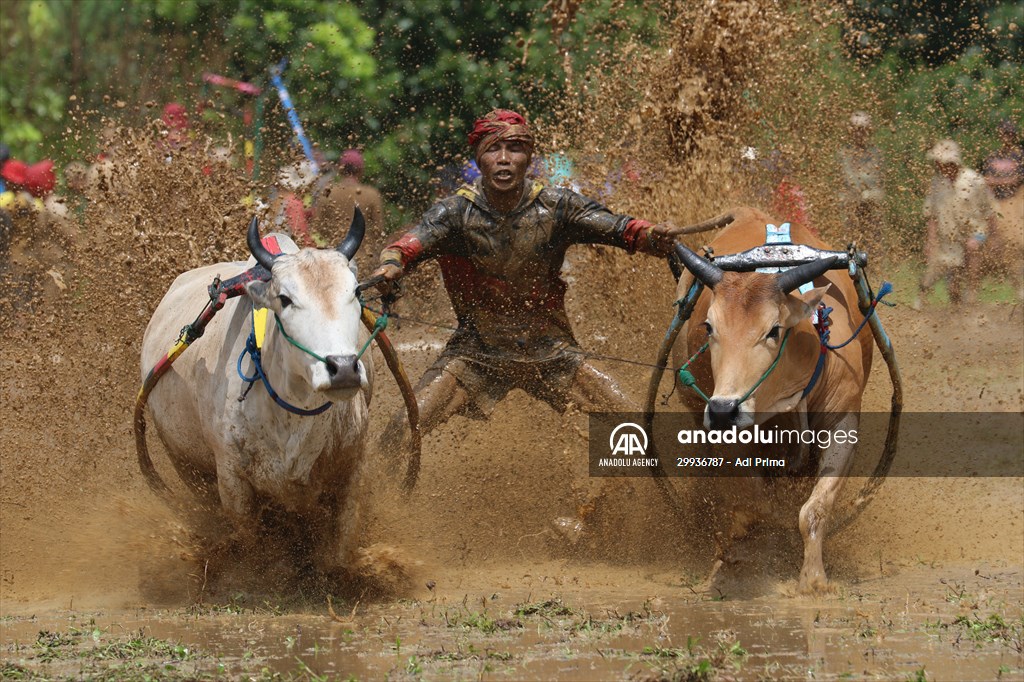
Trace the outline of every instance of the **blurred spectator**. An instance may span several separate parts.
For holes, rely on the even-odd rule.
[[[273,229],[288,232],[300,247],[315,246],[308,223],[306,210],[311,202],[311,197],[309,193],[317,177],[309,160],[296,163],[284,166],[280,171],[277,184],[272,191],[269,202],[268,211]]]
[[[10,158],[9,150],[5,147],[0,152],[5,158],[0,164],[0,177],[3,187],[0,197],[0,208],[5,214],[4,227],[6,234],[0,236],[7,246],[12,238],[10,217],[15,216],[40,215],[44,208],[43,198],[52,190],[56,182],[53,170],[53,161],[46,160],[30,165],[22,161]]]
[[[173,159],[173,153],[185,149],[190,143],[189,121],[187,112],[184,106],[176,102],[171,102],[164,106],[161,121],[166,129],[166,133],[159,144],[160,149],[168,153],[166,160],[169,164]]]
[[[769,214],[781,221],[804,227],[815,236],[820,236],[811,223],[809,203],[805,191],[793,178],[792,166],[781,150],[774,150],[762,164],[772,188],[768,208]]]
[[[872,120],[866,112],[855,112],[850,116],[849,145],[839,150],[838,157],[843,186],[840,198],[845,225],[859,243],[871,248],[881,249],[884,240],[883,205],[885,196],[882,183],[883,163],[881,152],[877,146],[869,144],[872,133]]]
[[[729,193],[730,201],[740,203],[751,203],[763,209],[779,222],[786,222],[804,227],[817,237],[818,233],[811,223],[809,202],[803,188],[793,179],[791,165],[780,150],[773,150],[765,158],[757,148],[748,145],[741,150],[735,174],[735,185]]]
[[[582,192],[577,180],[575,164],[569,156],[563,153],[552,153],[544,156],[542,160],[542,166],[543,171],[539,178],[551,186],[568,188],[576,192]]]
[[[481,174],[480,170],[475,159],[471,159],[462,164],[460,172],[460,178],[464,184],[472,185],[480,178]]]
[[[44,160],[30,165],[18,160],[8,159],[0,169],[0,174],[10,190],[22,190],[29,193],[32,197],[41,198],[51,192],[56,184],[56,178],[53,170],[54,162],[50,160]]]
[[[81,227],[84,223],[87,200],[86,196],[89,186],[88,176],[89,168],[82,162],[73,161],[67,164],[64,169],[64,176],[66,193],[65,202],[75,222]]]
[[[337,179],[337,162],[340,156],[336,151],[315,149],[314,158],[319,168],[319,174],[311,190],[313,214],[316,208]]]
[[[311,227],[314,233],[326,244],[337,244],[346,233],[354,214],[354,209],[357,205],[365,217],[367,242],[364,252],[371,253],[366,247],[378,245],[383,236],[383,212],[381,195],[377,189],[362,182],[364,167],[364,157],[358,150],[350,149],[342,153],[337,163],[338,173],[335,182],[326,189],[315,205]]]
[[[937,142],[926,157],[934,163],[935,172],[924,205],[924,215],[927,221],[927,238],[925,250],[927,264],[913,308],[921,310],[923,295],[943,277],[947,282],[950,299],[954,304],[975,302],[980,250],[994,227],[995,215],[991,193],[981,176],[969,168],[963,166],[959,146],[955,141],[947,139]]]
[[[2,173],[3,167],[10,158],[10,149],[4,144],[0,144],[0,193],[6,191],[6,184],[3,178]]]
[[[0,272],[6,271],[6,265],[9,259],[8,254],[10,241],[13,230],[13,221],[7,209],[0,205]],[[7,194],[6,184],[3,178],[2,173],[3,167],[10,158],[10,152],[8,147],[4,144],[0,144],[0,204],[2,204]]]
[[[997,201],[1012,198],[1024,184],[1024,151],[1016,125],[1011,120],[1003,120],[997,128],[1002,146],[988,156],[984,163],[983,174]]]
[[[987,249],[987,259],[992,266],[1006,270],[1015,281],[1019,298],[1024,302],[1024,188],[1024,149],[1017,126],[1011,120],[1004,120],[997,126],[1002,146],[988,156],[983,167],[983,175],[995,198],[996,228]]]
[[[204,175],[211,175],[215,172],[225,172],[230,171],[233,165],[233,154],[230,147],[226,146],[215,146],[207,153],[207,164],[203,167],[202,171]]]

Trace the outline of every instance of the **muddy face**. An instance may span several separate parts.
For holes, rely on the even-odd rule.
[[[478,163],[481,171],[483,187],[492,203],[504,202],[511,198],[515,203],[519,199],[531,159],[531,146],[522,140],[498,140],[478,156]]]

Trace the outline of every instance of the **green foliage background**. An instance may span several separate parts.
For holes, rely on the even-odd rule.
[[[291,137],[283,113],[268,83],[267,67],[285,57],[291,61],[285,78],[310,137],[325,149],[364,148],[368,174],[398,206],[420,207],[430,198],[429,178],[464,153],[464,135],[474,117],[494,106],[520,107],[543,121],[586,90],[585,74],[594,74],[632,40],[657,48],[674,3],[668,0],[657,7],[637,0],[467,2],[459,0],[8,0],[0,4],[0,136],[16,157],[32,160],[49,155],[62,161],[94,155],[95,141],[74,118],[100,111],[137,123],[157,118],[163,103],[179,99],[194,113],[198,102],[210,103],[203,116],[220,130],[242,134],[240,111],[251,102],[233,92],[203,85],[201,75],[205,70],[264,86],[264,136],[270,150],[288,146]],[[848,93],[850,108],[867,108],[882,122],[875,140],[894,163],[891,194],[897,219],[910,220],[918,205],[903,200],[920,189],[924,151],[938,137],[953,136],[965,146],[967,161],[975,166],[996,142],[993,127],[1001,118],[1023,119],[1024,2],[916,0],[855,0],[835,7],[835,24],[822,30],[818,56],[835,92]],[[575,10],[560,27],[555,9],[568,5]]]

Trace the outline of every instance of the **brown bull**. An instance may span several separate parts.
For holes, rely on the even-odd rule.
[[[696,277],[706,285],[682,334],[685,341],[675,344],[673,365],[679,367],[707,341],[709,350],[692,363],[690,370],[709,398],[706,404],[695,392],[684,390],[682,396],[689,409],[704,413],[704,427],[714,429],[742,428],[789,418],[814,431],[856,430],[858,426],[863,392],[871,368],[872,350],[870,334],[864,333],[840,350],[827,352],[819,378],[811,385],[820,354],[820,341],[810,317],[820,302],[832,308],[831,338],[839,343],[849,338],[861,321],[854,284],[845,270],[828,270],[832,260],[820,260],[776,274],[724,272],[690,250],[684,250],[685,272],[678,282],[677,297],[683,298]],[[802,592],[821,590],[827,586],[821,546],[834,503],[852,463],[855,445],[833,440],[809,466],[816,466],[817,481],[799,513],[799,525],[805,547],[799,586]],[[710,245],[715,256],[738,253],[765,243],[765,224],[778,222],[753,208],[735,209],[732,221]],[[828,246],[797,224],[791,232],[792,242],[827,250]],[[736,511],[726,541],[742,536],[752,516]],[[728,479],[724,482],[735,490],[764,487],[762,478]],[[811,280],[815,288],[801,294],[797,287]],[[717,568],[725,558],[725,543],[720,543]],[[788,453],[794,462],[809,454],[805,451]],[[751,502],[754,496],[744,493],[735,497]]]

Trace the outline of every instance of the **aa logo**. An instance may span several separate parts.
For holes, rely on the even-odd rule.
[[[627,422],[619,425],[611,432],[609,443],[612,455],[635,456],[645,456],[648,444],[648,435],[638,424]]]

